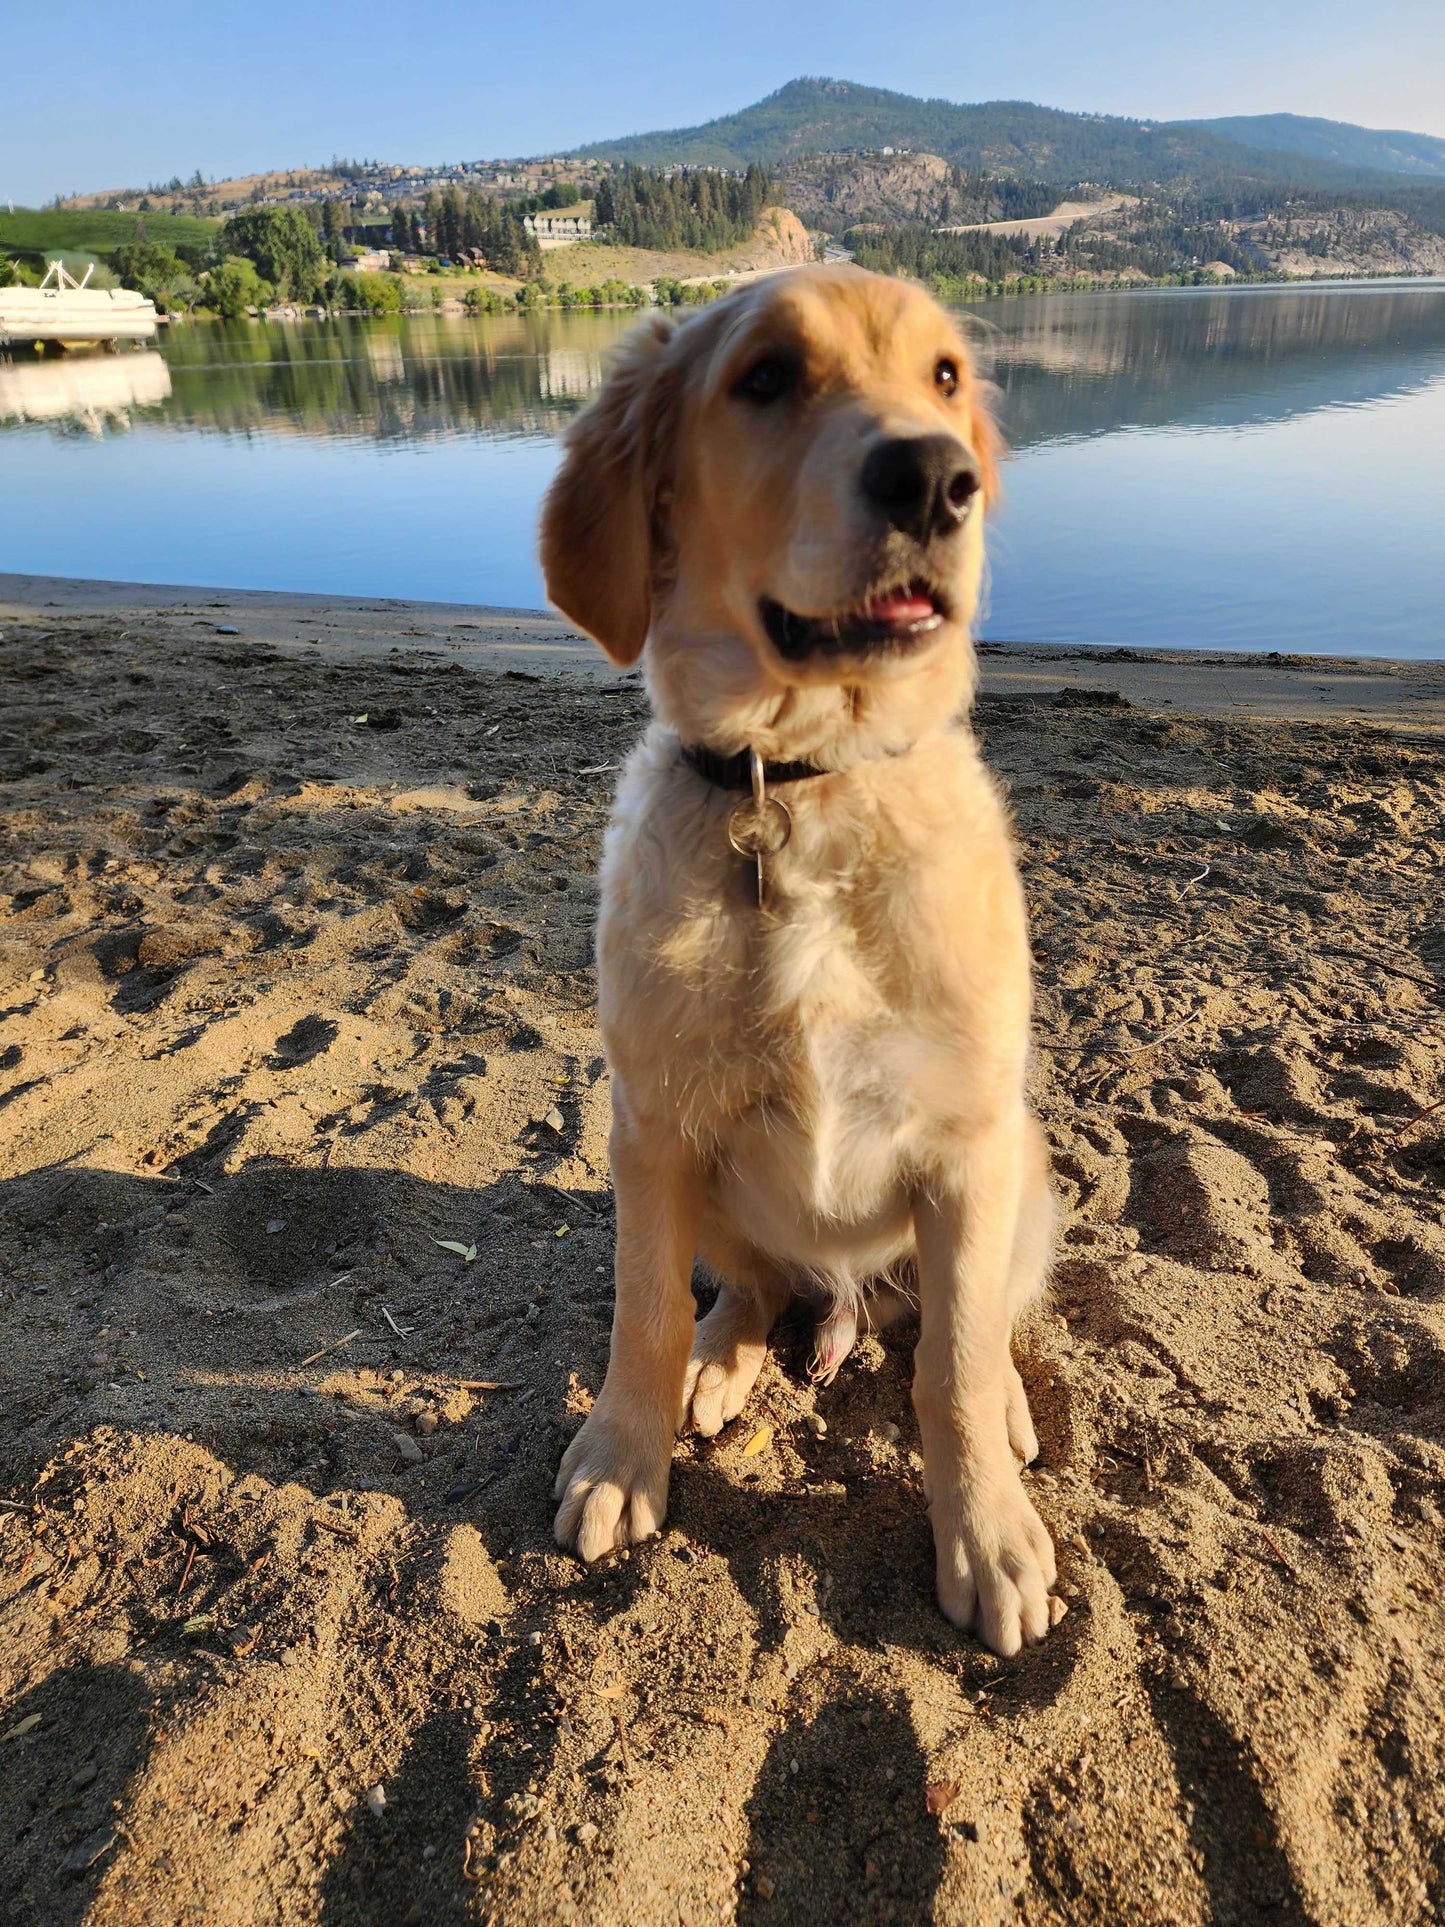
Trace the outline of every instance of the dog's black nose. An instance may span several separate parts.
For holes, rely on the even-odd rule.
[[[961,444],[951,436],[942,434],[889,440],[875,446],[864,461],[860,479],[863,494],[897,529],[922,541],[951,532],[963,522],[980,484],[977,467]]]

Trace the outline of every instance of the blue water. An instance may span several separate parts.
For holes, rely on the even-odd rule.
[[[993,301],[973,311],[1013,450],[992,542],[991,596],[983,633],[992,639],[1445,657],[1445,283],[1324,288],[1146,292]],[[606,350],[629,316],[558,316],[186,327],[144,355],[0,364],[0,571],[536,606],[544,599],[533,546],[537,504],[556,460],[555,435],[600,381]]]

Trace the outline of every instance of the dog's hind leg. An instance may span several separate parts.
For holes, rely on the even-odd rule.
[[[780,1272],[757,1260],[737,1262],[738,1254],[729,1253],[728,1271],[741,1282],[723,1282],[713,1308],[697,1323],[685,1381],[681,1429],[712,1437],[740,1413],[765,1360],[768,1336],[788,1297],[788,1283]]]
[[[809,1378],[816,1384],[828,1385],[832,1383],[842,1365],[855,1346],[858,1334],[858,1313],[856,1304],[850,1296],[836,1301],[819,1321],[815,1331],[813,1350],[808,1367]]]
[[[1008,1290],[1011,1309],[1015,1320],[1041,1295],[1054,1258],[1059,1226],[1059,1209],[1050,1178],[1047,1141],[1038,1122],[1030,1116],[1025,1127],[1023,1151],[1023,1183],[1010,1263]]]
[[[807,1375],[814,1384],[830,1385],[858,1342],[859,1334],[882,1329],[915,1304],[915,1293],[898,1285],[886,1276],[859,1286],[846,1282],[836,1287],[817,1323]]]
[[[1059,1213],[1049,1176],[1047,1143],[1036,1120],[1030,1119],[1024,1135],[1024,1184],[1015,1233],[1008,1286],[1009,1300],[1014,1321],[1040,1296],[1055,1253]],[[1006,1376],[1006,1416],[1010,1443],[1015,1455],[1028,1465],[1036,1459],[1040,1450],[1022,1380],[1010,1356]]]

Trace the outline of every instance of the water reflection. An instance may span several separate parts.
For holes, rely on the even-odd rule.
[[[135,410],[159,407],[172,396],[171,374],[165,359],[153,350],[110,355],[58,356],[35,359],[0,360],[0,422],[27,423],[56,422],[99,435],[108,426],[127,426]]]
[[[175,395],[168,419],[182,425],[248,433],[271,432],[418,442],[480,435],[497,438],[555,436],[601,384],[609,348],[635,318],[630,314],[566,314],[504,317],[403,317],[378,321],[340,320],[292,325],[198,325],[175,334],[167,349]]]
[[[1229,292],[1064,296],[980,304],[976,339],[1001,393],[1001,412],[1011,445],[1019,449],[1134,427],[1235,428],[1281,422],[1319,408],[1367,405],[1416,391],[1445,376],[1445,284],[1322,290],[1243,289]]]
[[[174,329],[162,353],[35,364],[0,363],[0,418],[22,423],[71,417],[94,427],[135,407],[166,404],[160,420],[175,428],[419,442],[458,437],[553,438],[600,386],[611,347],[636,317],[620,312],[471,318],[437,316],[283,324],[195,324]],[[984,302],[969,311],[982,358],[998,384],[1008,440],[1017,449],[1137,427],[1235,427],[1282,421],[1317,408],[1367,404],[1418,389],[1445,374],[1445,284],[1059,297]]]

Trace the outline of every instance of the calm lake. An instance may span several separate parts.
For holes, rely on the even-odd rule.
[[[994,533],[991,601],[983,633],[993,639],[1445,657],[1445,282],[1013,298],[972,308],[1013,453]],[[556,460],[555,435],[598,386],[609,347],[632,316],[555,314],[536,317],[192,325],[174,328],[155,351],[62,360],[0,360],[0,570],[126,580],[344,593],[534,607],[544,600],[533,548],[536,507]]]

